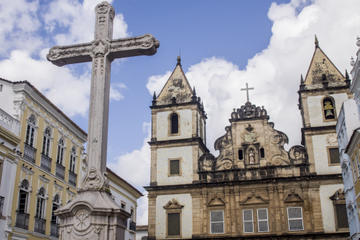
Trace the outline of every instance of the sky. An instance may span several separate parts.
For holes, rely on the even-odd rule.
[[[350,59],[357,51],[356,38],[360,33],[360,0],[354,0],[283,0],[279,1],[261,0],[229,0],[225,1],[205,0],[192,1],[188,0],[178,1],[112,0],[116,15],[114,23],[114,38],[132,37],[151,33],[161,42],[158,51],[154,56],[141,56],[116,60],[112,62],[108,152],[108,166],[146,195],[138,201],[137,224],[147,224],[147,204],[146,193],[142,187],[148,185],[150,170],[150,150],[148,144],[150,129],[150,107],[153,92],[159,93],[176,64],[176,58],[180,54],[183,67],[191,86],[195,86],[197,94],[202,98],[208,116],[207,125],[207,146],[216,155],[213,146],[216,139],[223,135],[233,108],[238,108],[246,102],[246,93],[240,90],[246,83],[255,88],[250,94],[250,102],[266,108],[271,121],[275,123],[275,128],[286,133],[289,137],[290,142],[287,148],[300,143],[301,119],[297,104],[300,78],[302,73],[305,77],[314,49],[314,35],[318,37],[321,48],[343,73],[351,70]],[[85,63],[58,67],[45,60],[49,49],[55,45],[65,45],[92,41],[95,21],[94,7],[101,1],[95,0],[14,0],[0,2],[0,77],[13,81],[28,80],[87,132],[91,63]]]

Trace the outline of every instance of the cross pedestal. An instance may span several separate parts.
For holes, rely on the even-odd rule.
[[[114,11],[113,7],[108,2],[102,2],[96,6],[95,40],[89,43],[79,44],[68,46],[58,46],[51,48],[47,56],[48,60],[56,65],[61,66],[68,64],[92,61],[92,71],[90,101],[88,132],[88,168],[87,173],[79,189],[79,192],[73,200],[61,208],[56,212],[60,222],[59,228],[60,240],[74,240],[97,239],[101,240],[116,239],[124,239],[124,231],[130,214],[121,209],[111,197],[108,181],[105,175],[106,169],[106,160],[110,82],[111,63],[115,58],[119,58],[142,55],[152,55],[156,53],[159,43],[152,35],[148,34],[143,36],[131,38],[112,40]]]

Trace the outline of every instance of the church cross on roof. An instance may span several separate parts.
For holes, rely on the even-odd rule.
[[[254,88],[252,87],[249,88],[248,85],[248,83],[246,83],[246,88],[241,88],[241,91],[246,91],[247,97],[247,102],[251,102],[249,100],[249,90],[254,90]]]

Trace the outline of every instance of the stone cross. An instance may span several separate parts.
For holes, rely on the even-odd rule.
[[[248,85],[248,83],[246,83],[246,88],[241,88],[242,91],[246,91],[247,95],[247,102],[249,102],[249,90],[254,90],[254,88],[253,87],[249,88]]]
[[[113,21],[115,13],[113,8],[108,2],[102,2],[96,6],[95,38],[92,42],[67,46],[56,46],[50,49],[47,59],[57,66],[62,66],[68,64],[87,62],[92,61],[92,70],[89,117],[88,128],[88,171],[80,190],[102,190],[106,184],[106,180],[103,176],[106,170],[107,137],[108,131],[108,121],[109,101],[110,81],[111,63],[114,59],[142,55],[152,55],[156,53],[159,43],[153,36],[149,34],[137,37],[112,40],[113,30]]]

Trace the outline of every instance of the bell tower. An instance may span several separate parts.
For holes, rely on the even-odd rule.
[[[150,185],[155,186],[163,185],[188,184],[198,180],[197,170],[198,166],[197,160],[203,153],[208,151],[205,145],[206,139],[206,116],[203,105],[200,98],[196,96],[195,88],[192,89],[182,69],[180,56],[178,57],[176,66],[168,80],[159,94],[154,93],[151,109],[152,117],[152,125],[151,140],[149,143],[151,147],[151,180]]]
[[[308,69],[305,80],[301,74],[300,88],[298,92],[299,96],[299,108],[301,112],[303,125],[302,132],[302,144],[306,147],[309,157],[310,173],[315,173],[319,175],[332,174],[340,174],[341,172],[339,155],[336,132],[336,126],[337,118],[343,102],[351,96],[349,91],[350,81],[347,72],[343,75],[326,55],[320,47],[317,37],[315,35],[315,50]]]

